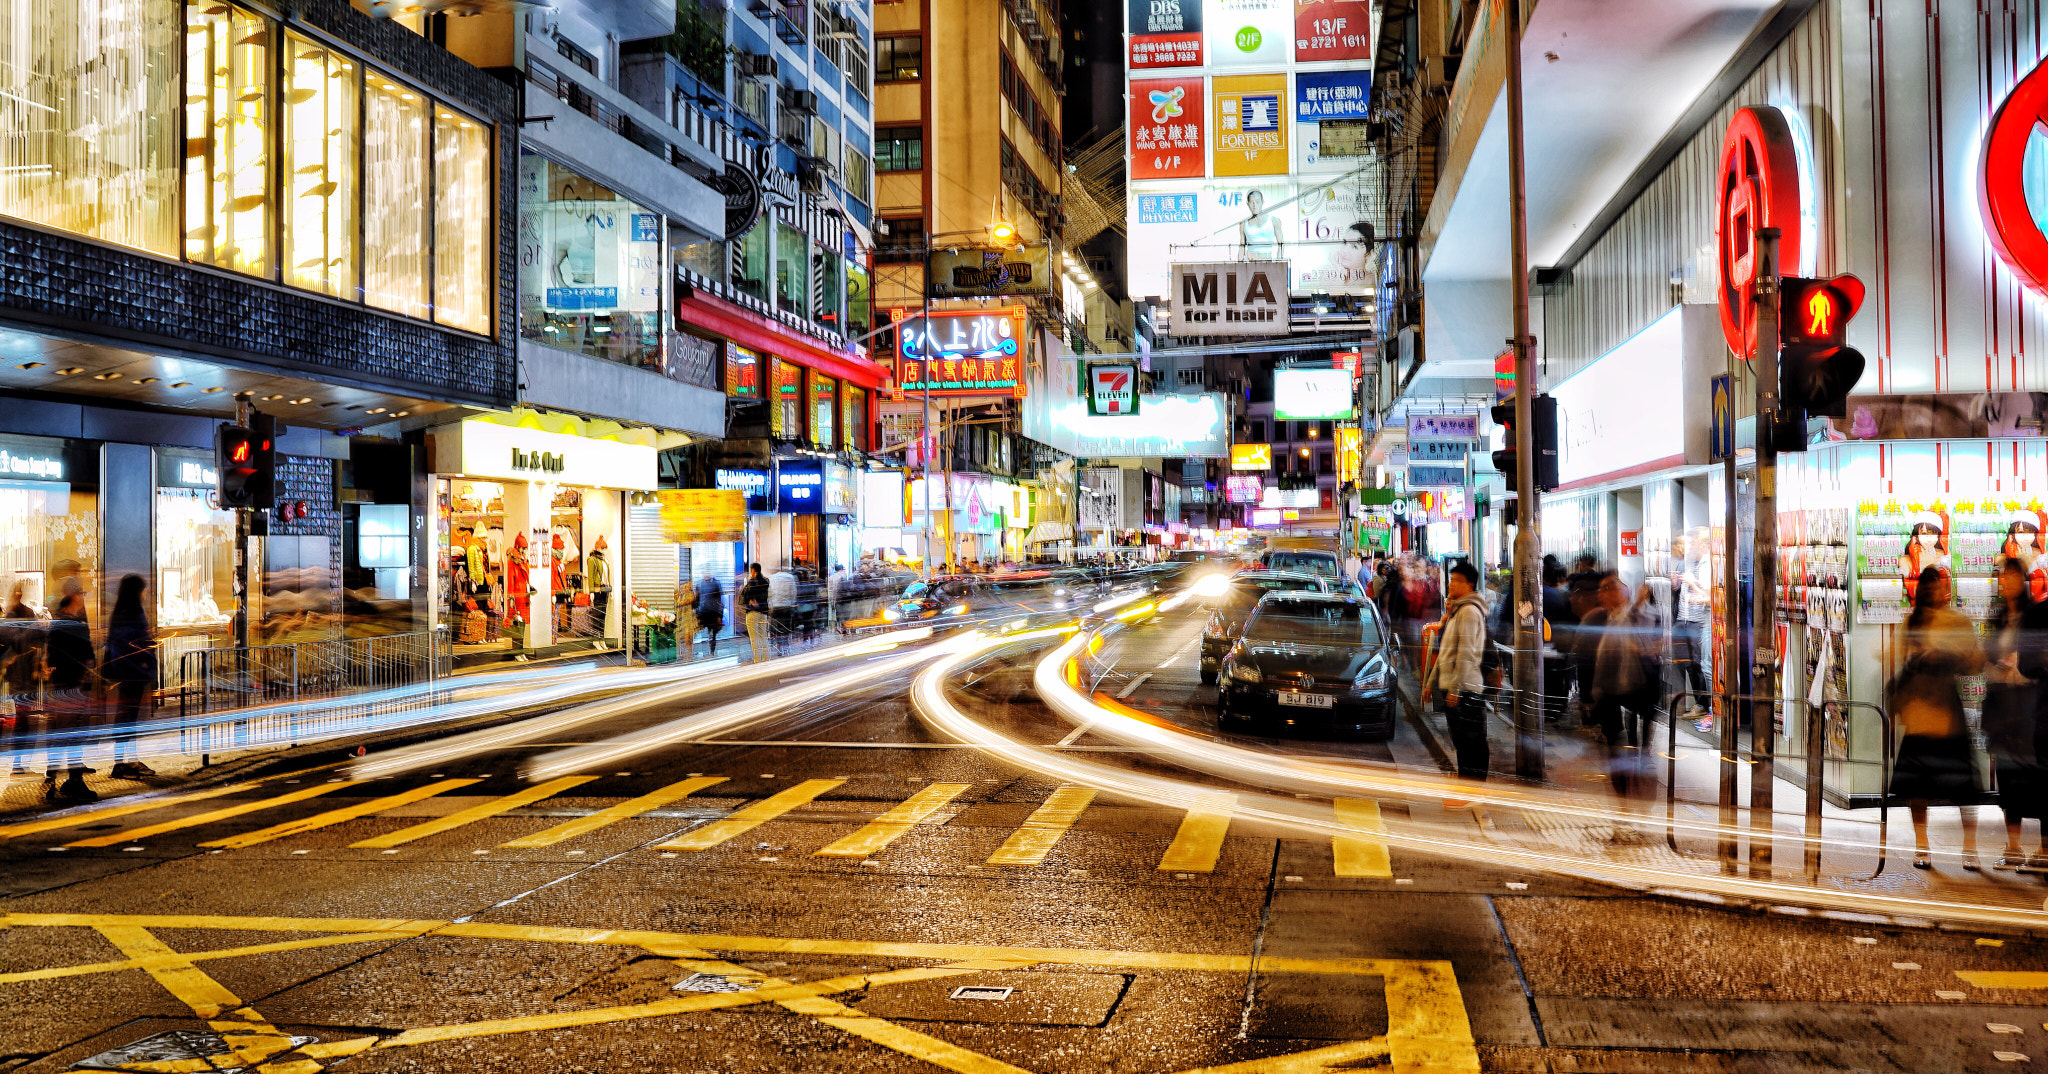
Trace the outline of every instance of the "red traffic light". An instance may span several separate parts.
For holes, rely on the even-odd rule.
[[[1847,324],[1855,315],[1863,301],[1865,290],[1861,281],[1853,275],[1846,274],[1826,279],[1787,277],[1782,280],[1780,310],[1781,345],[1836,347],[1844,344]]]

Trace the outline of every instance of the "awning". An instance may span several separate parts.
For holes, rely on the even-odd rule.
[[[1031,528],[1025,540],[1025,544],[1037,544],[1071,540],[1073,536],[1071,527],[1068,523],[1052,521],[1040,521]]]
[[[882,387],[887,371],[880,365],[854,353],[835,352],[824,343],[784,327],[773,320],[737,306],[700,289],[677,303],[677,319],[761,353],[787,360],[867,389]]]

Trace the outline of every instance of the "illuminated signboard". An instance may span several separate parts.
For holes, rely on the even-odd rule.
[[[1274,371],[1274,416],[1284,420],[1350,419],[1355,415],[1353,376],[1344,369],[1280,369]]]
[[[756,353],[734,343],[727,347],[725,366],[725,392],[731,398],[759,400],[762,393],[762,358]]]
[[[1258,502],[1263,508],[1302,509],[1316,509],[1320,503],[1320,491],[1314,487],[1298,489],[1270,488],[1264,489]]]
[[[784,514],[822,514],[825,506],[825,479],[821,465],[816,462],[796,462],[784,461],[779,464],[776,473],[777,511]]]
[[[905,393],[931,392],[936,395],[971,395],[1015,392],[1022,370],[1022,345],[1025,329],[1023,308],[1010,307],[983,311],[933,312],[928,320],[907,318],[898,325],[899,353],[898,382]]]
[[[1407,436],[1410,441],[1426,439],[1472,439],[1478,437],[1479,421],[1477,413],[1465,413],[1411,414],[1407,416]]]
[[[1134,363],[1123,362],[1088,366],[1086,371],[1089,409],[1091,415],[1125,415],[1137,413],[1139,408],[1137,385],[1139,375]]]
[[[1134,80],[1130,83],[1129,124],[1131,174],[1137,178],[1199,178],[1205,175],[1203,79],[1198,75],[1186,78]],[[1188,195],[1191,216],[1193,195]]]
[[[1280,524],[1282,511],[1276,509],[1256,509],[1251,512],[1250,524],[1255,527],[1266,526],[1274,526]]]
[[[1255,474],[1232,474],[1225,477],[1226,503],[1256,503],[1260,501],[1262,490],[1262,478]]]
[[[1203,65],[1202,0],[1127,0],[1129,53],[1128,66],[1133,69]]]
[[[1231,469],[1239,471],[1266,471],[1272,469],[1271,444],[1258,444],[1236,444],[1231,447]]]
[[[768,511],[768,496],[769,476],[766,471],[746,469],[720,469],[715,472],[715,486],[719,489],[740,491],[746,495],[745,507],[747,511],[764,512]]]

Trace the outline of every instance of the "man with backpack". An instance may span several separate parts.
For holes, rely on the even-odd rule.
[[[1423,704],[1428,705],[1436,688],[1443,691],[1448,726],[1457,756],[1458,776],[1483,782],[1489,773],[1490,754],[1486,731],[1482,666],[1489,643],[1486,619],[1487,605],[1478,592],[1479,572],[1468,560],[1452,566],[1448,584],[1448,607],[1440,637],[1437,655],[1424,686]]]

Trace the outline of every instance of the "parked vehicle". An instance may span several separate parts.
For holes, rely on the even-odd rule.
[[[1203,685],[1215,685],[1224,656],[1235,642],[1245,622],[1262,597],[1273,592],[1329,592],[1334,588],[1330,580],[1313,574],[1271,571],[1246,571],[1231,577],[1204,630],[1200,659],[1200,677]]]
[[[1392,737],[1397,708],[1394,702],[1394,649],[1373,604],[1347,595],[1312,592],[1274,592],[1262,597],[1222,662],[1218,730],[1235,730],[1257,723],[1324,732],[1346,732],[1381,742]]]

